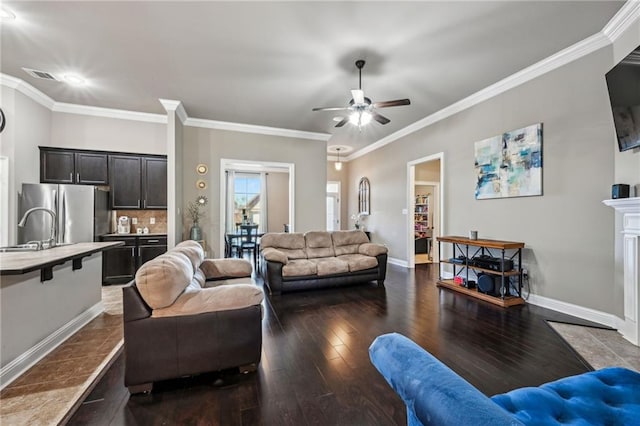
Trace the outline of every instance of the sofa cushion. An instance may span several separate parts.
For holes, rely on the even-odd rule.
[[[264,258],[268,261],[278,262],[286,265],[288,263],[288,259],[287,255],[278,249],[271,247],[262,250],[261,253]]]
[[[358,251],[359,249],[359,254],[370,256],[376,256],[387,253],[388,251],[387,247],[381,244],[373,243],[366,243],[360,245]]]
[[[154,259],[145,263],[137,272],[135,276],[136,284],[141,295],[149,307],[153,309],[158,309],[166,307],[172,304],[191,282],[194,275],[193,266],[189,258],[182,253],[171,251],[157,257]]]
[[[337,256],[349,254],[357,254],[360,244],[369,243],[369,240],[364,232],[359,230],[355,230],[353,231],[335,231],[331,233],[336,257]]]
[[[320,231],[313,231],[305,233],[306,253],[308,258],[323,258],[335,256],[335,253],[333,247],[333,243],[330,232]]]
[[[261,237],[260,244],[261,248],[263,249],[271,247],[275,248],[286,254],[289,259],[306,259],[307,256],[305,250],[305,241],[303,233],[268,233]]]
[[[349,272],[349,265],[346,261],[339,259],[335,257],[328,257],[324,258],[313,258],[308,260],[316,264],[317,272],[318,276],[328,275]]]
[[[369,256],[360,254],[349,254],[345,255],[338,256],[338,259],[347,263],[349,267],[349,271],[352,272],[364,270],[376,267],[378,266],[378,262],[376,257]]]
[[[239,309],[260,304],[263,300],[263,293],[261,289],[253,285],[247,284],[238,284],[231,286],[220,286],[209,288],[200,289],[197,291],[185,291],[171,306],[160,309],[154,309],[152,313],[152,317],[163,317],[193,315],[211,312]]]
[[[202,287],[204,288],[221,286],[222,285],[239,284],[243,284],[256,285],[254,279],[250,277],[244,277],[242,278],[230,278],[217,280],[207,281]]]
[[[497,395],[491,398],[497,404],[525,424],[588,424],[592,425],[619,424],[637,424],[640,417],[640,373],[616,366],[599,370],[568,377],[536,387],[519,388],[504,394]]]
[[[317,272],[317,268],[315,263],[306,259],[295,259],[290,261],[282,267],[282,277],[293,276],[300,276],[315,275]]]
[[[197,242],[193,240],[187,240],[181,242],[174,247],[170,252],[179,252],[184,254],[191,262],[193,266],[194,273],[198,268],[204,259],[204,251],[201,245]]]
[[[251,276],[253,270],[250,262],[246,260],[242,259],[224,258],[226,259],[206,259],[201,262],[200,267],[207,279],[217,278],[238,277],[244,277]]]

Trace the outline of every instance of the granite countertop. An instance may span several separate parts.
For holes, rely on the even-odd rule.
[[[117,237],[147,237],[151,236],[152,237],[160,237],[167,236],[167,235],[166,231],[165,233],[152,233],[142,234],[132,233],[126,234],[112,233],[103,235],[103,236],[112,237],[116,236]]]
[[[123,245],[123,242],[114,241],[112,242],[93,242],[79,243],[63,246],[55,247],[50,249],[35,251],[9,252],[4,252],[0,253],[0,275],[15,275],[22,274],[44,268],[51,268],[68,260],[78,260],[97,252],[118,246]]]

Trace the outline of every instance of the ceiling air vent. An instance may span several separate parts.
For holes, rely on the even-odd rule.
[[[48,72],[42,71],[26,68],[21,68],[31,76],[35,78],[47,80],[57,81],[61,81],[59,79],[52,74]]]

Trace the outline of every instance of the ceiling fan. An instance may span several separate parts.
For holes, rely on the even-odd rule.
[[[390,120],[376,112],[375,109],[382,108],[406,105],[410,105],[410,99],[402,99],[390,101],[372,102],[370,98],[364,96],[361,83],[362,73],[362,69],[365,64],[365,60],[360,59],[354,62],[359,71],[359,89],[351,90],[352,98],[349,102],[348,106],[344,107],[323,107],[313,108],[312,111],[340,111],[342,110],[351,111],[350,115],[344,118],[335,125],[335,127],[342,127],[349,122],[360,127],[369,123],[373,119],[383,125],[388,124]]]

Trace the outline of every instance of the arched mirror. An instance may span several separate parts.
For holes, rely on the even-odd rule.
[[[359,180],[358,197],[358,209],[360,214],[369,215],[370,213],[370,184],[368,178],[364,177]]]

